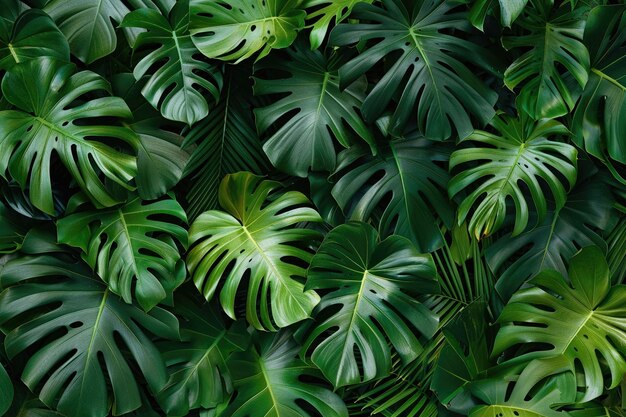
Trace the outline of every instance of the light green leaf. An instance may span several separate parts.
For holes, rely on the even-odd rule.
[[[511,200],[514,205],[515,216],[514,235],[519,234],[527,227],[530,215],[529,200],[532,199],[539,223],[545,218],[547,212],[546,187],[541,185],[539,181],[544,181],[553,197],[557,210],[564,205],[568,188],[576,183],[577,167],[576,162],[577,150],[569,144],[548,139],[556,135],[565,135],[569,133],[565,126],[555,120],[544,119],[537,122],[522,114],[518,120],[505,116],[500,116],[493,119],[491,124],[499,134],[477,131],[465,139],[487,147],[471,147],[455,151],[450,158],[450,169],[461,166],[462,171],[453,177],[447,187],[451,198],[468,188],[470,192],[462,201],[458,210],[458,220],[459,224],[469,217],[469,230],[479,239],[496,231],[502,226],[507,212],[507,200]],[[523,190],[519,183],[524,183],[530,195]]]
[[[313,290],[305,290],[301,280],[306,274],[304,265],[308,265],[312,255],[307,246],[320,237],[317,231],[294,227],[297,223],[322,221],[318,213],[311,208],[302,206],[310,203],[302,193],[291,191],[279,194],[280,184],[245,172],[227,175],[220,185],[219,200],[224,211],[211,210],[200,215],[190,227],[190,239],[193,246],[187,257],[188,267],[194,281],[207,300],[211,299],[221,283],[220,300],[223,309],[231,318],[235,318],[235,301],[237,292],[245,276],[249,276],[247,289],[239,289],[246,293],[246,318],[251,325],[258,329],[275,330],[275,326],[284,327],[308,318],[320,298]]]
[[[285,48],[292,44],[296,37],[298,32],[304,25],[305,11],[298,8],[300,0],[231,0],[227,3],[214,0],[190,0],[190,32],[194,43],[201,52],[208,57],[238,63],[258,53],[257,60],[263,58],[273,49]]]
[[[601,396],[606,385],[610,390],[618,385],[626,372],[626,360],[623,353],[626,346],[626,309],[623,302],[626,296],[626,285],[610,287],[609,270],[603,254],[596,246],[590,246],[583,249],[571,259],[569,267],[569,283],[556,271],[544,270],[531,280],[532,287],[520,290],[511,299],[498,319],[502,326],[496,337],[493,355],[497,355],[507,349],[520,345],[532,347],[534,343],[548,344],[550,348],[532,349],[510,360],[517,363],[537,359],[558,361],[567,360],[567,368],[573,373],[579,364],[582,375],[581,385],[583,396],[576,401],[585,402]],[[603,376],[603,368],[608,370],[608,379]],[[546,361],[546,367],[553,365]]]
[[[307,21],[313,21],[312,28],[310,35],[310,43],[313,50],[318,49],[324,41],[330,25],[333,23],[337,24],[343,21],[351,12],[354,6],[359,3],[366,3],[371,4],[374,0],[305,0],[303,6],[306,9],[315,9],[307,14]]]

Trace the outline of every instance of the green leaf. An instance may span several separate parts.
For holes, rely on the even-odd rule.
[[[555,269],[566,277],[567,270],[565,262],[571,258],[581,247],[596,245],[606,251],[606,244],[597,231],[606,229],[609,225],[613,200],[610,190],[601,178],[594,177],[577,185],[567,197],[567,201],[562,208],[548,211],[545,219],[541,224],[514,237],[506,235],[500,238],[487,248],[485,255],[491,269],[499,278],[495,286],[496,291],[503,301],[507,302],[513,293],[525,282],[543,269]]]
[[[265,60],[255,66],[255,73],[265,70],[269,74],[278,71],[285,71],[292,75],[287,78],[278,78],[266,79],[255,77],[254,95],[280,94],[282,98],[265,107],[255,109],[258,130],[262,133],[274,126],[278,129],[264,144],[263,148],[274,166],[292,175],[306,177],[310,168],[314,171],[333,171],[336,162],[334,137],[344,148],[356,142],[353,132],[375,151],[374,138],[358,112],[363,102],[367,86],[364,77],[344,89],[340,89],[337,72],[340,62],[336,57],[327,58],[318,51],[311,51],[300,46],[288,51],[288,59],[270,61]]]
[[[501,24],[506,27],[511,27],[512,24],[522,12],[529,0],[499,0],[495,3],[494,0],[475,0],[470,2],[471,4],[471,8],[469,14],[469,19],[472,24],[479,29],[483,31],[484,22],[487,15],[493,12],[494,7],[495,9],[494,3],[498,6]]]
[[[190,157],[189,153],[181,148],[183,139],[177,132],[173,132],[169,126],[164,126],[164,121],[153,107],[143,99],[140,93],[142,81],[136,82],[132,74],[128,73],[114,75],[112,80],[114,94],[124,99],[131,109],[133,116],[133,122],[125,124],[138,135],[140,144],[138,150],[137,163],[138,171],[135,179],[139,196],[143,199],[150,200],[160,198],[179,182]]]
[[[246,352],[234,354],[229,363],[233,377],[233,382],[236,392],[235,399],[220,416],[237,417],[259,416],[270,417],[312,417],[317,414],[326,417],[348,417],[348,410],[339,396],[322,385],[308,381],[322,380],[318,371],[298,358],[298,346],[292,339],[290,333],[283,331],[275,335],[269,334],[258,334],[255,338],[258,342],[255,347]],[[312,414],[306,410],[311,407],[317,412]]]
[[[506,86],[512,90],[523,83],[523,85],[517,98],[518,107],[535,119],[546,118],[553,118],[565,115],[574,108],[575,103],[587,82],[589,67],[589,54],[585,45],[581,42],[585,23],[583,7],[570,12],[564,7],[560,7],[555,13],[550,13],[551,0],[539,0],[541,8],[527,8],[527,14],[516,22],[529,33],[503,38],[503,45],[508,50],[516,48],[530,48],[507,68],[504,78]]]
[[[511,299],[498,320],[502,326],[496,337],[493,356],[519,344],[541,343],[552,346],[543,350],[533,349],[511,360],[517,362],[537,359],[566,360],[569,370],[573,373],[578,363],[583,376],[580,384],[584,395],[576,400],[583,402],[596,398],[603,393],[605,384],[610,390],[618,385],[626,371],[626,361],[623,354],[626,343],[626,310],[623,301],[626,296],[626,286],[620,285],[611,288],[608,267],[601,250],[594,246],[583,249],[571,259],[569,267],[569,285],[559,272],[552,270],[544,270],[531,280],[532,287],[520,290]],[[606,381],[601,369],[609,369],[609,377]]]
[[[127,6],[134,8],[148,8],[157,9],[166,12],[174,5],[175,0],[62,0],[50,0],[43,10],[52,17],[69,42],[72,54],[84,63],[89,64],[112,53],[117,47],[117,37],[113,21],[118,24],[122,22],[125,15],[131,11]],[[126,32],[132,44],[139,32],[135,30],[127,30]]]
[[[310,35],[310,43],[313,50],[318,49],[324,41],[331,23],[340,23],[350,14],[354,6],[359,3],[366,3],[371,4],[374,0],[305,0],[303,6],[306,9],[315,9],[307,14],[307,21],[313,21],[312,28]]]
[[[271,166],[261,147],[261,142],[254,123],[250,99],[253,94],[248,82],[248,72],[235,72],[231,69],[228,74],[226,84],[219,102],[206,118],[199,122],[186,134],[184,146],[199,145],[193,151],[191,159],[184,174],[191,177],[193,181],[187,193],[189,204],[187,211],[190,219],[194,219],[204,211],[218,208],[218,196],[219,184],[226,174],[247,171],[261,175],[268,172]]]
[[[421,138],[417,139],[392,141],[380,151],[379,156],[373,156],[363,147],[353,147],[341,153],[339,164],[336,171],[331,178],[335,183],[331,193],[350,220],[369,221],[378,209],[382,210],[379,228],[382,235],[398,234],[409,239],[423,252],[430,252],[444,244],[438,224],[438,217],[447,225],[451,225],[455,217],[446,194],[449,173],[440,165],[449,159],[450,147]]]
[[[316,322],[314,327],[307,335],[303,347],[303,353],[312,350],[311,360],[337,388],[343,386],[367,381],[387,375],[391,369],[391,345],[404,364],[413,361],[423,348],[416,335],[431,337],[437,328],[438,322],[437,316],[414,298],[419,293],[434,293],[439,291],[434,263],[430,255],[420,255],[408,239],[398,236],[391,236],[381,242],[375,229],[366,223],[352,222],[337,227],[328,234],[311,262],[306,289],[322,290],[325,294],[315,312]]]
[[[9,43],[12,35],[14,23],[18,18],[21,12],[25,10],[26,6],[19,0],[7,0],[3,2],[3,6],[0,10],[0,42],[5,43]]]
[[[615,177],[625,184],[626,180],[613,168],[612,160],[626,165],[626,148],[623,143],[622,132],[626,131],[626,59],[626,6],[621,5],[595,7],[589,14],[585,29],[584,42],[591,54],[591,70],[588,83],[576,108],[572,122],[573,138],[577,145],[584,148],[591,154],[606,163]]]
[[[446,342],[439,355],[431,384],[431,388],[436,394],[440,401],[449,409],[456,412],[454,403],[460,403],[464,406],[470,395],[469,388],[474,380],[489,367],[489,353],[486,336],[487,328],[486,306],[484,302],[474,302],[463,309],[455,319],[445,327],[444,331]]]
[[[383,0],[381,5],[360,3],[355,6],[351,17],[363,21],[358,24],[340,24],[332,32],[330,43],[341,46],[369,41],[364,51],[343,66],[339,72],[342,86],[348,85],[385,59],[388,69],[365,99],[361,110],[367,121],[373,122],[383,114],[392,100],[398,99],[390,123],[390,131],[397,134],[413,119],[417,118],[419,130],[429,139],[443,140],[453,136],[453,128],[461,138],[472,132],[471,116],[476,117],[482,126],[493,117],[497,94],[486,86],[465,63],[471,62],[478,67],[495,70],[489,51],[450,32],[470,30],[463,14],[453,13],[453,6],[450,2],[431,0]]]
[[[13,25],[12,34],[9,39],[5,40],[0,37],[0,70],[6,70],[18,63],[22,63],[30,60],[46,56],[56,58],[62,61],[69,61],[70,57],[69,46],[65,38],[50,17],[40,10],[31,9],[26,11],[20,15]]]
[[[222,77],[217,67],[193,57],[198,53],[188,32],[189,18],[189,9],[187,1],[178,3],[171,12],[169,21],[156,10],[144,8],[127,14],[120,26],[146,29],[148,31],[139,34],[133,49],[148,47],[150,51],[134,68],[133,74],[138,81],[146,74],[151,75],[142,90],[142,95],[167,119],[178,121],[191,125],[207,116],[210,109],[203,93],[209,93],[216,101],[219,97],[222,81]]]
[[[128,303],[132,303],[134,290],[134,297],[142,308],[147,311],[151,309],[164,299],[171,298],[172,293],[185,279],[185,266],[175,242],[186,248],[187,243],[187,231],[177,223],[186,223],[186,216],[181,206],[173,199],[165,199],[153,202],[143,202],[139,197],[135,197],[121,206],[106,210],[96,210],[90,209],[79,211],[74,206],[67,210],[69,215],[58,221],[58,241],[79,248],[83,251],[83,258],[106,283],[113,292],[120,295]]]
[[[548,379],[546,382],[535,385],[538,379],[547,373],[540,368],[541,362],[536,362],[519,376],[519,382],[515,382],[517,375],[506,374],[479,381],[472,385],[472,393],[487,404],[475,407],[468,416],[473,417],[567,417],[568,413],[554,410],[557,405],[564,402],[572,402],[571,393],[575,391],[573,374],[564,373]]]
[[[237,322],[227,327],[220,317],[220,313],[208,305],[192,286],[197,297],[183,295],[176,298],[175,309],[176,315],[184,319],[181,323],[181,341],[163,342],[158,346],[168,367],[169,381],[157,396],[168,416],[187,416],[191,409],[202,408],[213,408],[225,401],[232,392],[232,383],[226,361],[232,352],[245,350],[248,344],[249,335],[243,322]]]
[[[305,275],[305,268],[301,265],[308,265],[312,255],[306,246],[320,237],[317,231],[293,227],[300,222],[321,222],[321,217],[311,208],[302,206],[309,203],[303,194],[293,191],[278,193],[281,184],[244,172],[226,175],[220,186],[219,197],[220,204],[225,211],[211,210],[199,216],[190,227],[190,239],[193,246],[187,257],[188,267],[194,281],[207,300],[211,300],[221,282],[220,301],[224,310],[231,318],[235,318],[235,298],[244,276],[249,276],[246,294],[246,318],[254,328],[274,330],[275,326],[284,327],[308,318],[320,298],[313,290],[305,290],[301,280]]]
[[[0,295],[0,326],[6,334],[5,347],[10,359],[22,353],[27,361],[21,378],[31,390],[35,390],[44,403],[69,417],[106,417],[110,408],[115,416],[131,411],[141,406],[140,387],[135,375],[141,375],[152,391],[158,391],[166,382],[165,367],[158,351],[152,343],[146,331],[160,336],[173,338],[178,336],[178,324],[174,315],[157,307],[147,314],[133,305],[128,305],[109,291],[99,278],[92,275],[89,267],[58,254],[52,255],[25,256],[9,261],[0,273],[0,280],[6,288]]]
[[[29,220],[32,220],[18,215],[7,207],[2,203],[0,203],[0,254],[6,254],[16,252],[21,248],[24,237],[28,229]]]
[[[227,3],[214,0],[190,0],[190,32],[194,43],[201,52],[208,57],[238,63],[258,53],[257,60],[263,58],[273,49],[285,48],[292,44],[296,37],[298,32],[304,25],[305,11],[298,8],[300,0],[231,0]]]
[[[515,220],[513,235],[519,234],[527,227],[530,213],[529,206],[529,197],[520,185],[521,182],[528,188],[539,222],[543,221],[547,212],[546,187],[552,195],[557,209],[561,208],[566,200],[567,189],[576,183],[577,167],[576,163],[577,151],[572,145],[548,139],[556,135],[565,135],[570,132],[558,121],[545,119],[535,122],[522,113],[517,120],[504,115],[494,118],[491,124],[499,134],[477,131],[465,139],[487,147],[471,147],[455,151],[450,158],[450,170],[462,165],[462,171],[453,177],[447,187],[451,198],[468,188],[470,192],[459,205],[458,216],[459,225],[470,216],[469,229],[478,238],[495,232],[502,226],[507,210],[507,201],[511,200],[514,204]],[[547,186],[542,186],[540,180]]]
[[[129,189],[128,183],[136,174],[136,157],[117,149],[120,144],[127,144],[132,150],[138,146],[138,139],[132,130],[116,124],[119,119],[131,117],[131,113],[122,99],[107,96],[78,102],[87,93],[109,91],[109,84],[101,77],[90,71],[75,72],[75,65],[62,63],[49,58],[38,58],[14,67],[2,80],[2,91],[6,99],[20,110],[0,110],[0,174],[6,177],[7,169],[10,176],[18,182],[23,189],[29,188],[29,196],[34,206],[49,214],[54,214],[54,205],[51,178],[51,159],[55,153],[79,186],[97,206],[111,206],[119,202],[99,176],[104,175],[107,179]],[[106,125],[95,124],[99,118],[111,118]]]
[[[14,393],[13,384],[9,376],[1,363],[0,364],[0,416],[4,415],[10,407],[12,402]]]

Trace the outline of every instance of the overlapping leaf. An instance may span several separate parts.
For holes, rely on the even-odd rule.
[[[275,329],[275,326],[284,327],[309,317],[320,298],[313,290],[305,290],[301,280],[305,275],[305,268],[312,256],[306,245],[319,238],[318,232],[310,229],[293,227],[300,222],[320,222],[321,218],[314,209],[304,206],[309,202],[303,194],[293,191],[277,194],[280,184],[245,172],[227,175],[220,185],[219,200],[224,211],[211,210],[200,215],[190,227],[190,239],[193,246],[187,257],[188,266],[194,281],[207,300],[211,299],[221,283],[220,301],[224,310],[230,317],[235,318],[235,304],[237,291],[244,292],[246,301],[246,318],[251,325],[258,329]],[[241,288],[247,280],[247,288]]]
[[[296,37],[298,32],[304,25],[305,11],[299,8],[300,0],[231,0],[227,2],[216,0],[190,0],[190,30],[194,44],[205,55],[210,58],[214,58],[237,63],[258,53],[257,59],[263,58],[273,49],[285,48],[292,44]]]
[[[69,417],[106,417],[110,410],[117,415],[132,411],[141,405],[140,386],[136,376],[141,374],[152,391],[157,391],[166,384],[165,367],[158,351],[151,341],[150,333],[171,338],[177,337],[178,322],[172,314],[158,307],[147,313],[133,305],[127,304],[109,291],[99,278],[93,276],[88,266],[58,254],[48,255],[25,256],[9,261],[0,273],[0,280],[5,289],[0,296],[0,326],[6,334],[5,347],[9,358],[25,354],[26,365],[21,377],[31,390],[36,391],[43,402]]]
[[[186,216],[181,206],[174,200],[169,198],[151,202],[143,202],[139,197],[135,197],[123,205],[107,210],[95,210],[75,211],[57,222],[59,242],[80,248],[86,261],[102,278],[114,293],[121,295],[126,302],[131,303],[134,298],[145,310],[149,310],[167,297],[171,298],[173,290],[185,280],[185,267],[179,251],[178,244],[185,248],[187,244],[187,232],[179,223],[186,223]]]
[[[318,49],[325,40],[330,25],[333,23],[337,24],[344,20],[351,12],[354,6],[359,3],[372,3],[374,0],[305,0],[303,6],[308,11],[307,16],[307,20],[313,21],[310,36],[311,49]]]
[[[430,255],[420,255],[408,239],[398,236],[391,236],[379,242],[378,232],[366,223],[352,222],[333,229],[327,236],[312,260],[308,275],[307,289],[322,290],[325,294],[315,312],[318,321],[307,335],[303,345],[303,352],[311,351],[311,360],[336,387],[359,383],[387,375],[391,369],[391,345],[405,364],[415,359],[422,349],[416,335],[421,334],[428,338],[436,331],[438,320],[434,314],[415,299],[416,294],[438,292],[439,288],[435,276],[434,264]]]
[[[458,209],[459,224],[469,217],[469,228],[477,238],[493,233],[501,227],[508,209],[506,200],[511,200],[514,206],[515,216],[514,235],[521,233],[527,226],[531,210],[528,200],[532,200],[539,222],[545,218],[548,206],[544,190],[550,190],[557,208],[561,208],[565,202],[568,189],[575,184],[577,172],[576,163],[577,150],[569,144],[550,139],[555,136],[568,134],[568,130],[558,121],[545,119],[535,122],[522,114],[519,119],[513,119],[507,116],[497,117],[491,123],[499,135],[483,131],[476,131],[466,139],[489,147],[471,147],[455,151],[450,158],[450,169],[463,165],[463,170],[452,178],[448,186],[449,196],[454,197],[465,189],[469,189],[469,193],[463,200]],[[529,189],[527,194],[522,187],[522,182]],[[541,185],[540,181],[545,182],[547,188]]]
[[[342,86],[348,85],[385,59],[389,67],[365,99],[361,110],[367,121],[374,121],[382,115],[395,97],[397,101],[390,123],[390,131],[399,134],[409,121],[416,118],[420,129],[426,138],[440,140],[446,139],[456,133],[463,138],[472,131],[471,115],[475,117],[482,126],[493,117],[497,94],[486,86],[468,66],[469,61],[475,66],[495,70],[489,51],[459,36],[453,36],[450,32],[470,30],[464,19],[466,14],[454,12],[452,3],[436,0],[383,0],[381,5],[360,3],[355,6],[351,17],[361,20],[359,24],[342,23],[335,28],[331,36],[331,43],[337,45],[348,45],[365,42],[370,45],[341,68],[339,73]]]
[[[198,53],[188,32],[189,18],[189,7],[187,1],[181,1],[172,10],[169,21],[156,10],[144,8],[128,13],[120,26],[146,29],[147,31],[139,34],[134,45],[135,49],[149,46],[153,49],[134,67],[134,76],[138,81],[146,74],[150,75],[142,90],[143,96],[167,119],[178,121],[191,125],[207,116],[209,108],[205,95],[210,94],[216,101],[219,97],[222,80],[221,73],[217,67],[195,57]]]
[[[133,131],[114,122],[132,116],[125,102],[119,98],[106,96],[89,100],[81,100],[85,94],[96,92],[108,92],[110,87],[104,79],[90,71],[75,72],[75,65],[62,63],[51,58],[38,58],[17,66],[2,79],[2,91],[5,98],[19,110],[0,110],[0,175],[9,176],[17,181],[24,190],[28,187],[29,196],[35,207],[49,214],[54,214],[52,183],[51,158],[56,154],[79,186],[97,206],[111,206],[119,202],[117,196],[112,193],[109,185],[102,180],[102,176],[123,187],[130,188],[128,182],[137,174],[136,159],[133,155],[139,140]],[[117,149],[121,143],[131,149],[124,152]],[[98,123],[100,118],[110,118],[107,123]]]
[[[270,74],[277,70],[290,72],[291,77],[266,79],[256,77],[254,91],[256,95],[276,94],[285,96],[265,107],[255,109],[256,121],[260,132],[264,132],[277,124],[277,131],[264,143],[263,148],[274,166],[290,174],[305,177],[309,170],[318,171],[333,171],[336,161],[334,139],[346,148],[358,138],[375,147],[373,136],[359,114],[367,86],[364,79],[359,80],[344,89],[340,89],[337,69],[340,63],[337,58],[328,58],[317,51],[312,51],[299,47],[289,51],[288,59],[262,63],[256,66],[256,71],[265,70]]]

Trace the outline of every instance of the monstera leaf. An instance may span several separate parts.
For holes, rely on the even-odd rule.
[[[181,148],[183,138],[169,126],[165,126],[164,120],[159,117],[159,113],[140,95],[142,81],[136,82],[132,74],[128,73],[121,73],[114,76],[112,80],[113,93],[124,99],[131,109],[133,116],[133,122],[125,124],[138,135],[140,143],[138,151],[137,162],[138,171],[135,180],[139,196],[143,199],[150,200],[160,198],[179,182],[190,157],[189,153]]]
[[[365,99],[361,110],[367,121],[374,121],[381,116],[394,97],[399,98],[389,126],[392,133],[399,133],[408,122],[416,117],[421,131],[429,139],[443,140],[453,135],[453,128],[462,138],[473,130],[470,116],[474,115],[483,126],[495,115],[493,107],[498,95],[486,86],[464,62],[471,62],[476,66],[493,69],[489,52],[471,42],[449,33],[468,29],[460,14],[452,12],[452,3],[435,0],[383,0],[381,5],[361,3],[356,5],[351,16],[364,22],[357,24],[340,24],[332,31],[331,42],[337,45],[347,45],[368,41],[369,47],[342,67],[339,72],[342,86],[349,85],[381,61],[386,60],[389,68]]]
[[[515,209],[515,223],[513,231],[514,236],[520,233],[527,227],[529,216],[528,197],[519,182],[526,184],[540,222],[545,218],[547,211],[547,202],[544,190],[539,181],[544,181],[554,198],[557,209],[561,208],[566,200],[567,188],[572,187],[576,181],[577,169],[576,163],[577,151],[572,145],[548,139],[553,136],[568,134],[568,130],[559,121],[546,119],[535,122],[522,113],[519,119],[513,119],[507,116],[497,117],[490,123],[500,135],[482,131],[476,131],[466,139],[490,147],[474,147],[458,150],[453,153],[450,160],[450,170],[463,164],[465,169],[452,178],[448,186],[449,196],[454,197],[464,189],[471,188],[470,194],[465,197],[459,207],[458,216],[459,224],[470,216],[470,212],[475,205],[469,224],[469,228],[477,238],[493,233],[502,226],[507,210],[507,199],[513,200]],[[465,166],[470,163],[478,163],[474,166]],[[563,182],[567,183],[569,187],[564,186]]]
[[[537,378],[525,371],[519,376],[508,373],[476,382],[472,386],[472,394],[487,404],[478,406],[471,410],[469,417],[569,417],[566,412],[555,410],[560,404],[574,401],[570,393],[575,391],[573,374],[565,373],[554,376],[539,384],[535,384]],[[538,375],[544,374],[541,369],[536,369],[542,364],[536,363],[532,369]],[[514,381],[519,378],[518,382]]]
[[[374,378],[386,376],[391,369],[391,345],[405,364],[415,359],[423,348],[417,338],[420,333],[427,338],[431,337],[437,328],[438,322],[436,315],[414,298],[416,294],[438,292],[439,288],[436,278],[435,266],[430,255],[420,255],[408,239],[398,236],[391,236],[381,242],[375,229],[366,223],[353,222],[337,227],[328,234],[311,263],[306,289],[323,290],[326,294],[315,311],[318,322],[306,337],[302,351],[312,350],[311,360],[336,387],[368,381]]]
[[[626,6],[622,5],[595,7],[589,14],[585,29],[584,41],[591,54],[591,69],[589,80],[574,114],[573,123],[574,140],[579,146],[583,147],[591,154],[605,162],[620,181],[626,183],[625,179],[615,171],[612,160],[626,165],[626,148],[623,141],[622,132],[626,131],[626,63],[624,59],[626,52]]]
[[[74,261],[63,254],[51,255],[24,256],[9,261],[0,273],[0,281],[6,289],[0,295],[0,328],[6,333],[5,346],[9,359],[21,355],[27,361],[21,378],[30,389],[38,393],[42,402],[69,417],[106,417],[110,410],[116,415],[127,413],[141,406],[140,385],[135,375],[141,375],[152,391],[157,391],[166,384],[165,367],[158,351],[151,341],[149,332],[162,337],[175,338],[178,334],[178,322],[172,314],[158,307],[147,313],[132,305],[127,304],[110,292],[98,277],[93,276],[88,266]]]
[[[516,23],[531,33],[520,36],[512,36],[503,38],[503,44],[507,49],[518,48],[531,48],[507,67],[504,80],[507,87],[511,89],[523,84],[517,99],[518,106],[534,118],[553,118],[565,115],[571,110],[588,80],[589,62],[589,54],[585,45],[581,42],[585,23],[583,16],[584,7],[571,12],[565,7],[559,7],[554,13],[550,13],[551,0],[537,0],[541,7],[528,9],[527,14]]]
[[[232,393],[232,384],[226,361],[233,352],[245,350],[248,344],[249,335],[246,331],[245,322],[236,322],[229,327],[220,319],[220,312],[210,307],[193,286],[194,296],[178,295],[175,301],[175,313],[184,319],[181,323],[181,341],[163,342],[158,346],[168,367],[170,377],[168,383],[158,395],[159,402],[169,416],[188,416],[190,409],[201,408],[209,409],[214,407],[228,399],[227,395]]]
[[[132,115],[123,100],[113,97],[102,97],[76,103],[86,94],[96,92],[109,92],[109,84],[99,76],[89,71],[75,72],[75,66],[47,58],[38,58],[13,68],[2,80],[2,91],[6,99],[18,109],[0,111],[0,174],[4,176],[8,173],[24,189],[29,186],[29,196],[34,206],[49,214],[54,214],[54,204],[51,180],[51,160],[56,153],[79,186],[97,206],[111,206],[119,202],[101,178],[101,174],[112,182],[128,188],[127,184],[136,174],[136,157],[117,149],[120,143],[136,148],[138,139],[133,131],[114,122]],[[99,118],[108,118],[107,124],[96,124]]]
[[[396,233],[409,239],[423,252],[429,252],[441,246],[443,242],[436,218],[441,218],[449,227],[453,222],[454,214],[446,194],[446,187],[449,177],[447,171],[439,165],[448,161],[450,153],[450,147],[421,138],[417,139],[392,141],[389,145],[381,150],[378,156],[372,156],[365,148],[353,147],[341,153],[339,165],[331,178],[336,181],[331,193],[348,217],[353,220],[368,221],[378,208],[383,209],[380,219],[380,232],[385,236]]]
[[[4,39],[0,35],[0,70],[5,70],[18,63],[22,63],[32,59],[47,56],[56,58],[62,61],[69,61],[69,46],[65,38],[56,26],[52,19],[42,11],[33,9],[25,12],[15,21],[10,38]]]
[[[611,288],[607,263],[600,249],[592,245],[583,249],[570,260],[568,284],[559,272],[545,269],[529,282],[533,287],[520,290],[510,300],[498,319],[502,326],[497,335],[494,347],[493,356],[520,344],[525,345],[537,343],[551,347],[542,349],[532,349],[511,360],[517,362],[539,359],[544,359],[544,368],[550,368],[562,360],[567,361],[567,367],[573,374],[578,368],[583,375],[580,385],[584,392],[579,402],[592,400],[603,393],[605,385],[610,389],[618,386],[626,370],[626,360],[623,352],[626,345],[626,310],[623,301],[626,296],[626,286],[620,285]],[[609,370],[609,379],[605,382],[603,369]]]
[[[148,311],[163,300],[172,295],[173,290],[185,280],[185,266],[175,242],[186,248],[187,242],[187,231],[176,222],[186,223],[186,216],[181,206],[173,199],[165,199],[153,202],[144,202],[138,196],[121,206],[107,210],[91,210],[79,211],[71,206],[68,216],[58,221],[57,225],[59,242],[80,248],[86,261],[103,279],[114,293],[121,295],[127,303],[131,303],[134,295],[141,307]],[[79,206],[80,195],[69,204]]]
[[[209,108],[203,93],[208,92],[216,101],[219,97],[223,77],[216,67],[194,57],[197,51],[188,33],[189,17],[189,7],[187,1],[180,1],[172,10],[169,21],[156,10],[145,8],[132,12],[125,17],[121,26],[145,29],[148,31],[139,34],[133,48],[151,47],[151,51],[135,66],[133,73],[137,81],[150,72],[150,76],[142,90],[142,95],[167,119],[178,121],[191,125],[207,116]]]
[[[277,124],[278,130],[268,139],[263,148],[274,166],[290,174],[306,178],[309,169],[316,171],[332,171],[335,167],[335,151],[333,137],[345,148],[354,142],[353,133],[374,147],[374,138],[358,112],[364,98],[366,86],[364,78],[343,90],[339,86],[339,78],[336,71],[340,63],[334,58],[328,59],[317,51],[309,51],[301,47],[290,50],[286,60],[262,62],[256,66],[256,71],[267,69],[268,74],[279,70],[289,72],[292,77],[268,79],[255,78],[254,95],[279,94],[287,96],[263,108],[255,109],[257,124],[260,132],[264,132]],[[283,120],[286,114],[294,114],[287,120]]]
[[[550,210],[541,224],[514,237],[508,235],[500,238],[486,249],[486,258],[491,269],[499,279],[495,286],[497,293],[505,303],[522,284],[543,269],[554,269],[566,276],[567,271],[566,262],[582,247],[595,245],[606,250],[606,244],[597,230],[604,230],[609,225],[613,200],[610,189],[598,175],[577,185],[567,197],[565,205],[561,209]]]
[[[259,52],[257,59],[261,59],[273,49],[287,48],[295,40],[297,33],[304,25],[305,11],[298,8],[300,0],[233,0],[226,2],[211,0],[190,0],[190,32],[194,43],[201,52],[208,57],[238,63],[250,57]]]
[[[371,4],[374,0],[305,0],[303,7],[307,9],[313,9],[313,11],[307,14],[307,20],[313,21],[310,39],[311,49],[318,49],[324,40],[330,25],[334,22],[339,23],[345,19],[351,12],[354,6],[359,3],[367,3]]]
[[[279,184],[245,172],[226,175],[220,186],[219,201],[225,212],[214,210],[206,212],[199,216],[190,227],[190,239],[193,246],[187,257],[188,266],[194,281],[207,300],[211,299],[222,281],[220,301],[224,310],[231,318],[235,318],[234,300],[245,275],[249,276],[246,297],[246,318],[251,325],[258,329],[275,329],[274,323],[279,327],[284,327],[307,318],[319,300],[319,296],[312,290],[305,290],[303,284],[295,278],[305,277],[305,269],[302,265],[308,265],[312,255],[305,245],[319,238],[318,231],[292,227],[300,222],[321,222],[321,217],[311,208],[302,206],[309,203],[305,195],[294,191],[278,194]]]
[[[44,9],[56,22],[59,28],[69,41],[72,53],[84,63],[89,64],[112,53],[115,49],[117,44],[114,22],[121,23],[124,17],[132,10],[127,7],[136,8],[153,8],[165,13],[174,5],[175,0],[50,0],[46,5]],[[135,30],[126,30],[132,44],[139,31]]]
[[[221,415],[233,417],[263,416],[268,417],[288,416],[293,417],[311,417],[319,415],[326,417],[348,417],[347,408],[339,396],[323,386],[308,381],[321,379],[319,371],[303,362],[298,356],[298,346],[285,330],[275,335],[269,334],[258,335],[255,347],[245,352],[234,354],[229,363],[233,377],[233,382],[236,393],[235,399]],[[315,414],[309,413],[308,408],[315,409]]]
[[[497,4],[499,11],[501,24],[506,27],[511,27],[511,25],[523,11],[529,0],[498,0],[497,3],[492,0],[463,0],[472,5],[469,14],[469,20],[474,26],[482,30],[486,16],[494,11],[494,3]]]

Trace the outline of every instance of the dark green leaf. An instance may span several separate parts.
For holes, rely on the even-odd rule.
[[[405,364],[414,360],[423,348],[417,337],[417,333],[431,338],[437,327],[438,321],[435,315],[414,298],[419,293],[434,293],[439,291],[434,264],[430,255],[420,255],[408,239],[397,236],[391,236],[381,242],[375,229],[365,223],[353,222],[334,228],[327,236],[311,262],[306,289],[320,290],[326,292],[315,312],[316,322],[314,328],[308,333],[302,352],[312,350],[311,358],[313,362],[336,387],[362,382],[387,375],[391,369],[391,345]]]

